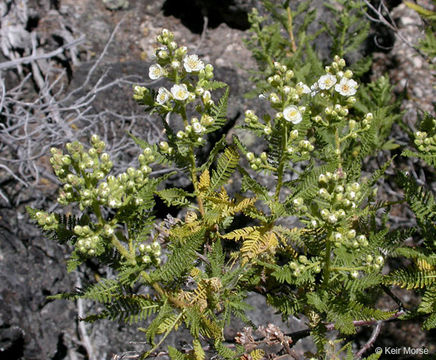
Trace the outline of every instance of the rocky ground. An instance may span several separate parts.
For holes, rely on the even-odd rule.
[[[0,357],[7,359],[121,359],[124,351],[141,349],[143,340],[134,327],[102,321],[87,326],[77,320],[86,313],[90,303],[47,300],[47,296],[69,290],[103,274],[107,270],[94,267],[69,274],[65,270],[65,259],[69,251],[44,238],[28,220],[24,210],[25,205],[55,209],[54,196],[57,186],[47,164],[48,146],[61,144],[71,138],[84,139],[94,130],[105,135],[113,155],[117,156],[120,169],[127,167],[138,151],[122,131],[127,128],[136,135],[156,142],[161,134],[156,120],[145,116],[131,98],[132,83],[146,82],[147,69],[153,53],[155,36],[163,28],[171,29],[179,41],[216,66],[216,78],[231,85],[231,98],[228,116],[236,121],[247,108],[259,106],[255,101],[243,99],[239,96],[250,89],[247,70],[256,66],[242,40],[247,35],[247,13],[253,6],[261,8],[256,0],[195,1],[183,0],[4,0],[0,5],[0,77],[4,83],[0,103],[0,120],[6,123],[12,107],[20,109],[19,115],[24,118],[28,113],[43,122],[48,115],[65,119],[49,137],[40,131],[37,122],[30,121],[23,132],[2,138],[0,164]],[[399,93],[407,92],[403,106],[406,111],[406,121],[413,126],[417,118],[417,109],[433,110],[434,91],[429,67],[409,45],[397,38],[393,43],[375,50],[375,63],[372,77],[388,71]],[[409,345],[418,347],[435,345],[434,333],[423,333],[414,322],[403,325],[386,324],[378,341],[377,346]],[[414,42],[420,34],[420,19],[403,4],[395,3],[392,14],[403,37]],[[273,323],[288,331],[305,329],[304,323],[296,319],[283,324],[277,316],[267,311],[262,299],[254,295],[249,298],[255,309],[252,317],[257,325]],[[51,58],[19,62],[25,57],[47,54],[67,45],[68,49]],[[44,81],[55,82],[53,89],[34,100]],[[243,326],[235,322],[227,331],[226,336],[230,341]],[[24,131],[35,132],[34,144],[23,143]],[[299,354],[313,347],[309,340],[294,347]],[[170,339],[169,344],[183,346],[183,332]],[[392,37],[392,33],[374,27],[375,34],[381,38]],[[328,44],[321,41],[318,48],[321,53],[328,51]],[[362,343],[371,335],[364,330],[360,334]],[[75,39],[83,39],[79,44],[68,47]],[[313,6],[321,7],[323,1],[313,1]],[[60,99],[58,108],[53,105],[53,99]],[[16,61],[13,66],[1,65]]]

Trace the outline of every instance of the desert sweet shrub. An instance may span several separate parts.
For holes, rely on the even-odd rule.
[[[239,336],[236,347],[227,347],[222,333],[234,315],[251,324],[246,312],[250,308],[244,301],[249,292],[258,292],[285,318],[304,316],[311,336],[317,347],[317,352],[306,356],[320,359],[361,357],[363,353],[353,354],[350,342],[338,350],[326,334],[333,329],[338,330],[337,343],[356,332],[356,326],[402,317],[427,316],[425,327],[435,326],[434,252],[434,198],[404,174],[399,176],[405,190],[405,198],[417,215],[420,233],[428,239],[423,245],[412,248],[404,244],[415,229],[390,230],[388,212],[391,202],[377,200],[378,182],[391,164],[390,160],[370,174],[363,172],[363,160],[384,146],[394,115],[389,116],[389,82],[384,78],[362,87],[341,56],[336,56],[328,66],[322,67],[319,60],[309,61],[312,67],[290,66],[278,59],[267,60],[266,76],[258,87],[261,100],[269,106],[266,114],[247,109],[240,131],[251,132],[258,140],[256,151],[251,150],[235,135],[230,144],[223,138],[215,143],[204,163],[199,161],[198,151],[206,145],[208,135],[220,130],[226,124],[227,84],[214,80],[214,67],[177,44],[171,31],[163,30],[157,38],[156,63],[149,67],[149,77],[154,80],[165,78],[170,85],[154,90],[139,86],[134,87],[134,99],[148,111],[161,116],[166,139],[156,145],[135,138],[142,149],[137,165],[116,176],[111,174],[112,162],[105,150],[106,144],[94,134],[89,148],[77,142],[66,144],[65,149],[52,148],[51,164],[62,185],[58,199],[59,204],[73,208],[76,216],[29,209],[31,216],[48,235],[74,248],[67,267],[70,271],[90,258],[111,267],[117,275],[56,298],[84,298],[100,303],[104,308],[83,320],[94,321],[103,318],[149,325],[140,328],[151,346],[139,356],[147,359],[163,344],[168,335],[184,326],[192,336],[192,350],[183,352],[168,346],[168,354],[173,359],[204,359],[212,353],[224,359],[262,359],[265,355],[251,336]],[[396,285],[425,290],[419,309],[407,311],[401,307],[389,311],[374,307],[380,291]],[[165,187],[165,180],[177,174],[169,173],[162,177],[150,176],[155,166],[171,166],[190,179],[193,188]],[[434,166],[433,131],[416,133],[416,143],[422,157]],[[157,197],[169,206],[181,208],[181,218],[167,218],[156,230],[154,213]],[[275,329],[262,329],[270,341],[282,344],[288,353],[292,353],[291,338]],[[415,265],[394,270],[383,265],[394,258],[411,258]],[[231,192],[228,185],[240,179],[240,191]],[[298,220],[297,226],[288,226],[290,217]],[[265,177],[270,179],[270,188],[261,184]],[[224,93],[218,100],[217,90]],[[242,215],[244,222],[234,220]]]

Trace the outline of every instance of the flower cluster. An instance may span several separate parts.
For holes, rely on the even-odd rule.
[[[205,65],[203,61],[195,54],[188,55],[186,46],[179,47],[174,40],[174,35],[165,28],[157,38],[160,46],[156,51],[156,59],[157,63],[149,66],[149,77],[153,80],[157,80],[164,77],[169,79],[175,83],[169,90],[163,87],[159,88],[158,93],[155,100],[157,105],[169,110],[177,106],[177,102],[191,102],[195,100],[197,96],[201,96],[205,105],[214,105],[209,96],[202,96],[205,91],[202,87],[213,77],[213,67],[209,64]],[[198,83],[195,88],[190,81],[192,74],[198,78]],[[143,89],[139,87],[134,93],[138,94]]]
[[[149,67],[149,78],[155,80],[166,78],[174,83],[171,87],[159,87],[156,93],[140,86],[134,86],[134,99],[152,107],[163,116],[169,113],[179,114],[183,121],[184,128],[176,132],[177,144],[170,143],[163,141],[158,148],[165,154],[172,154],[176,146],[180,152],[184,153],[182,146],[189,145],[199,146],[205,143],[203,136],[217,129],[214,114],[215,103],[212,97],[211,90],[225,85],[213,81],[213,65],[204,63],[196,54],[189,54],[185,46],[179,47],[174,40],[174,35],[165,28],[157,38],[159,46],[156,51],[156,63]],[[201,115],[188,119],[187,114],[187,106],[191,103],[195,103],[195,110]]]
[[[161,262],[160,256],[161,254],[161,245],[156,241],[155,241],[150,244],[140,244],[138,247],[140,255],[139,258],[144,264],[150,264],[159,265]]]
[[[284,121],[295,125],[301,123],[306,109],[301,103],[304,96],[310,94],[310,88],[305,84],[301,82],[294,84],[294,72],[279,62],[275,62],[274,65],[273,73],[267,80],[273,90],[267,94],[261,94],[262,98],[267,98],[270,103],[272,108],[276,110],[275,119],[278,121]]]
[[[355,95],[359,86],[356,81],[352,79],[353,75],[352,71],[344,69],[346,65],[345,60],[336,56],[331,65],[325,67],[326,73],[320,77],[310,88],[311,97],[316,97],[322,103],[321,112],[312,110],[312,120],[319,125],[327,127],[348,117],[350,108],[352,108],[356,101]],[[368,114],[361,124],[358,124],[356,120],[349,120],[349,124],[350,136],[354,138],[357,137],[358,132],[367,130],[370,122],[372,118],[372,114]]]

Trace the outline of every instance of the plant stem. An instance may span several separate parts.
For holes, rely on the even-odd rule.
[[[185,312],[185,310],[184,310],[180,312],[180,313],[176,318],[172,324],[167,330],[164,335],[154,347],[150,350],[143,354],[142,353],[141,359],[145,359],[154,351],[159,348],[159,347],[168,336],[176,325],[177,323],[184,314]]]
[[[338,159],[338,168],[342,169],[342,164],[341,151],[340,147],[341,141],[339,136],[339,132],[337,128],[336,127],[335,134],[335,139],[336,151]]]
[[[118,251],[123,257],[131,263],[135,265],[136,263],[135,257],[125,248],[116,236],[114,233],[111,238],[111,242],[112,244]]]
[[[278,176],[276,189],[275,194],[275,200],[278,201],[279,199],[280,192],[282,185],[283,182],[284,168],[285,163],[284,154],[286,150],[287,142],[287,134],[288,130],[287,125],[286,123],[284,126],[284,137],[282,137],[282,145],[280,161],[278,168]]]
[[[291,42],[292,52],[295,53],[297,49],[293,32],[293,22],[292,13],[290,8],[288,5],[287,9],[288,25],[288,31],[290,38]]]
[[[172,296],[168,295],[156,281],[153,281],[148,273],[144,271],[141,271],[140,276],[143,278],[145,282],[152,286],[159,295],[166,298],[177,307],[182,309],[187,306],[182,302]],[[136,264],[135,256],[129,253],[125,247],[121,243],[115,235],[112,235],[112,245],[118,250],[121,255],[133,265],[137,265]]]
[[[191,161],[191,173],[192,181],[197,198],[197,201],[199,206],[199,210],[201,215],[204,216],[204,208],[203,201],[199,193],[198,185],[197,172],[195,156],[194,151],[194,147],[192,144],[191,149],[190,159]]]
[[[330,230],[326,241],[325,257],[324,261],[325,261],[323,272],[323,288],[327,288],[329,280],[330,272],[330,267],[331,247],[331,241],[330,237],[332,236],[332,232]]]

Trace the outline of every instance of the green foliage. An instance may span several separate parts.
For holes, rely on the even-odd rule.
[[[389,229],[389,213],[392,203],[377,200],[377,187],[393,160],[368,173],[362,164],[368,157],[397,146],[393,140],[387,140],[393,123],[399,120],[398,104],[392,99],[390,82],[384,77],[366,85],[359,85],[342,57],[358,48],[366,35],[368,26],[362,19],[362,10],[355,1],[338,1],[339,8],[330,6],[335,16],[332,24],[324,24],[322,30],[335,39],[332,49],[338,53],[326,67],[313,48],[313,40],[321,33],[309,34],[309,26],[316,15],[307,2],[301,3],[296,11],[291,11],[286,0],[281,7],[264,0],[264,5],[276,21],[261,19],[255,11],[250,15],[253,37],[247,41],[263,75],[257,72],[256,89],[267,109],[264,115],[247,109],[241,129],[256,136],[259,145],[253,152],[235,135],[230,145],[223,136],[212,148],[203,163],[199,162],[198,149],[206,145],[206,135],[221,129],[225,124],[229,91],[226,84],[213,80],[213,67],[177,45],[171,32],[164,30],[157,38],[156,63],[149,68],[150,79],[166,78],[173,86],[154,91],[136,85],[133,97],[149,111],[161,116],[166,138],[157,145],[133,138],[142,149],[137,165],[116,176],[110,174],[112,163],[101,140],[93,135],[89,149],[78,143],[66,144],[66,152],[53,148],[51,162],[62,185],[58,201],[83,214],[77,218],[29,209],[29,214],[48,235],[62,243],[68,242],[73,248],[70,269],[91,258],[112,268],[115,276],[55,298],[90,300],[100,304],[102,310],[83,319],[91,322],[103,318],[130,323],[138,321],[149,345],[140,358],[147,358],[164,343],[168,335],[182,327],[189,330],[193,343],[192,350],[185,353],[168,346],[170,359],[206,359],[204,344],[209,343],[208,350],[223,359],[262,359],[263,349],[248,346],[240,336],[235,351],[224,342],[224,329],[235,316],[254,327],[245,299],[250,292],[257,292],[288,321],[290,316],[306,316],[308,332],[317,346],[316,358],[337,356],[327,333],[334,328],[339,332],[337,343],[346,335],[355,334],[357,326],[397,318],[401,309],[381,310],[374,306],[380,291],[395,286],[422,291],[422,302],[407,316],[424,315],[424,328],[435,327],[435,202],[433,194],[405,173],[398,174],[398,184],[404,189],[404,200],[416,215],[417,229]],[[405,155],[417,154],[433,166],[434,122],[426,118],[415,140],[419,153],[408,150]],[[166,181],[173,173],[157,178],[152,171],[155,164],[179,168],[192,182],[190,190],[166,186]],[[156,196],[167,205],[181,208],[180,216],[159,222],[155,218]],[[384,266],[387,260],[406,259],[411,265],[394,269]],[[407,237],[421,235],[425,241],[413,247],[405,245]],[[361,75],[370,62],[363,60],[354,66]],[[226,87],[224,93],[216,103],[212,91]],[[305,16],[298,29],[292,24],[295,16]],[[339,351],[352,359],[351,344]],[[287,221],[292,217],[298,219],[298,226],[291,227]],[[137,290],[146,287],[148,295],[140,295]],[[177,127],[166,122],[170,114]]]

